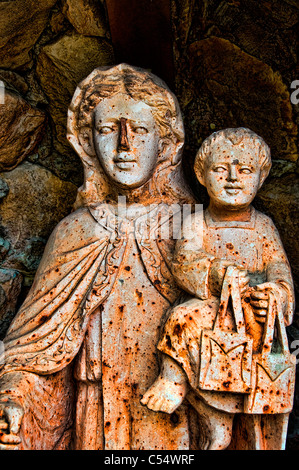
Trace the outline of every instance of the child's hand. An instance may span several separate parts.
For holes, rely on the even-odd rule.
[[[267,282],[256,286],[252,290],[250,294],[250,299],[251,297],[250,303],[252,307],[256,320],[260,323],[264,323],[266,320],[267,313],[269,305],[269,290],[270,288],[276,292],[280,297],[283,307],[287,301],[287,294],[283,287],[277,283],[273,282]]]
[[[244,294],[246,290],[247,290],[249,286],[250,278],[246,269],[240,268],[239,271],[239,286],[241,294]]]
[[[214,259],[211,264],[209,286],[212,294],[216,295],[220,295],[225,274],[226,270],[230,266],[236,266],[239,270],[239,286],[242,295],[247,289],[249,284],[250,279],[247,272],[243,267],[238,265],[234,265],[231,261],[220,259]]]
[[[232,265],[232,261],[226,261],[228,260],[218,259],[217,258],[212,261],[210,270],[209,285],[211,293],[215,295],[220,295],[224,278],[226,270],[228,266]]]

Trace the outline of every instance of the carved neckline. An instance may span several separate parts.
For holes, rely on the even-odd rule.
[[[119,221],[128,221],[136,223],[141,222],[145,218],[158,217],[158,213],[160,214],[160,218],[157,219],[158,226],[163,224],[165,221],[165,217],[173,216],[175,213],[172,208],[170,210],[168,205],[162,202],[161,203],[151,204],[147,206],[142,206],[140,212],[137,212],[135,216],[124,217],[123,215],[119,215],[112,205],[106,203],[102,203],[95,205],[89,206],[88,208],[91,214],[96,221],[101,225],[107,226],[107,218],[109,219],[110,214],[112,222]],[[136,208],[138,208],[139,204],[136,204]]]
[[[210,228],[215,228],[213,229],[222,228],[236,228],[255,229],[256,221],[256,211],[253,206],[251,208],[250,217],[250,221],[215,221],[212,217],[208,209],[205,210],[204,215],[206,225]]]

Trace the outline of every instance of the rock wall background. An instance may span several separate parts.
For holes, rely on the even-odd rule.
[[[5,103],[0,105],[0,318],[0,338],[3,338],[16,310],[24,299],[31,285],[49,235],[57,223],[71,211],[78,187],[83,183],[81,162],[66,140],[66,127],[67,109],[77,84],[97,66],[113,64],[114,58],[104,6],[101,2],[88,0],[40,0],[15,0],[0,3],[0,79],[5,86]]]
[[[99,65],[115,64],[113,45],[109,31],[109,24],[105,0],[15,0],[0,2],[0,79],[5,85],[5,103],[0,105],[0,340],[4,336],[10,322],[29,289],[49,235],[59,220],[70,212],[83,176],[80,161],[65,139],[67,110],[77,83]],[[204,138],[219,128],[246,126],[260,134],[271,147],[273,163],[271,174],[259,193],[255,206],[272,217],[278,228],[291,263],[297,292],[299,292],[298,159],[298,130],[299,106],[291,103],[291,82],[299,79],[298,54],[298,32],[299,6],[297,0],[269,0],[262,2],[251,0],[169,0],[171,5],[175,78],[175,88],[183,113],[186,130],[186,141],[184,167],[187,179],[200,201],[207,201],[206,192],[194,179],[192,168],[195,154]],[[288,448],[299,449],[299,402],[297,398],[289,427]],[[290,342],[299,338],[299,318],[297,314],[293,325],[288,331]]]

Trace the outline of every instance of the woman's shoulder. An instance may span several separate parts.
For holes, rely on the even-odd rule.
[[[48,243],[58,245],[62,244],[71,246],[83,243],[88,243],[107,236],[107,232],[104,227],[99,224],[94,218],[87,207],[83,207],[76,210],[68,215],[58,223],[51,235]]]

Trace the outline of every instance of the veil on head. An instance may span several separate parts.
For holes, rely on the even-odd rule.
[[[175,202],[189,202],[194,199],[184,180],[181,169],[182,152],[184,143],[184,130],[182,116],[177,99],[162,80],[153,74],[143,69],[124,64],[97,68],[80,83],[76,89],[68,111],[67,132],[67,137],[72,146],[79,156],[83,164],[84,170],[84,185],[79,188],[75,208],[97,204],[105,201],[106,197],[110,192],[111,184],[104,172],[97,157],[86,152],[80,142],[79,135],[84,131],[84,127],[92,127],[92,117],[94,108],[101,100],[119,93],[129,94],[133,99],[143,101],[151,107],[153,115],[160,131],[160,136],[167,143],[163,159],[157,166],[152,178],[154,190],[162,197],[162,192]]]

